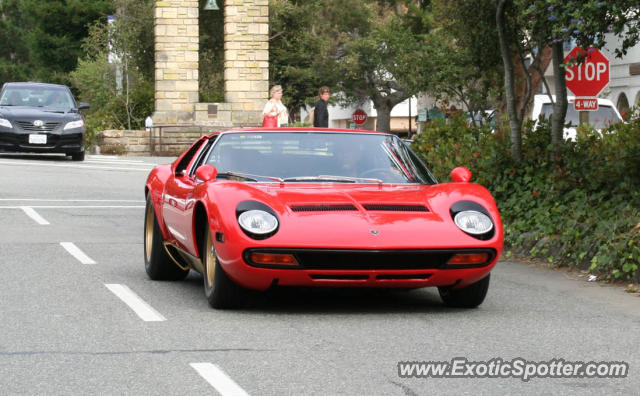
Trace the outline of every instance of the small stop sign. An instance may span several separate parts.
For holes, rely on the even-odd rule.
[[[575,96],[582,97],[593,97],[598,95],[605,87],[609,83],[610,75],[609,61],[598,49],[591,47],[585,51],[584,49],[575,46],[564,59],[564,64],[568,63],[573,59],[578,59],[579,56],[584,55],[586,60],[582,63],[571,67],[567,67],[565,76],[567,88],[573,92]]]
[[[361,125],[365,123],[367,119],[367,114],[363,110],[359,109],[353,113],[352,117],[352,121],[357,125]]]

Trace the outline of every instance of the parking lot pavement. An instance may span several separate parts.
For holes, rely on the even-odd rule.
[[[332,394],[411,395],[439,393],[635,393],[639,387],[637,346],[640,339],[635,329],[640,322],[640,310],[637,298],[597,284],[578,282],[546,269],[502,260],[494,271],[487,301],[477,310],[459,310],[443,307],[435,290],[425,289],[406,292],[285,289],[255,297],[244,310],[217,311],[210,309],[203,295],[201,276],[192,272],[184,282],[152,282],[146,276],[143,261],[144,180],[152,166],[172,159],[89,156],[84,163],[74,163],[61,157],[0,155],[0,259],[3,265],[0,274],[0,388],[3,394],[185,394],[200,393],[272,395],[293,394]],[[587,361],[624,361],[630,363],[631,374],[621,379],[537,378],[526,382],[516,378],[399,378],[399,361],[448,361],[456,356],[476,360],[525,358],[536,362],[556,358]]]

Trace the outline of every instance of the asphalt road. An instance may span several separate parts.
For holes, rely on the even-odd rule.
[[[203,295],[201,276],[192,272],[184,282],[153,282],[146,277],[143,261],[144,180],[153,165],[171,159],[91,156],[82,164],[54,156],[0,155],[0,395],[28,394],[119,395],[251,394],[256,395],[377,395],[561,393],[566,394],[637,394],[640,388],[639,354],[640,299],[612,287],[571,279],[566,274],[520,263],[501,261],[493,272],[488,297],[478,309],[464,310],[444,308],[435,290],[426,289],[407,292],[379,292],[363,290],[283,290],[256,298],[241,311],[217,311],[210,309]],[[398,374],[398,361],[449,361],[457,356],[477,361],[499,358],[505,361],[520,357],[530,361],[547,361],[558,357],[570,361],[622,361],[630,364],[627,378],[535,378],[525,382],[517,378],[401,378]]]

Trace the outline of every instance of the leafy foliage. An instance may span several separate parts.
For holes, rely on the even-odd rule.
[[[2,81],[31,80],[38,80],[49,82],[67,83],[67,73],[74,69],[82,52],[82,40],[88,35],[88,25],[97,20],[106,21],[106,16],[114,11],[114,2],[110,0],[95,0],[91,1],[75,0],[3,0],[0,4],[1,23],[0,38],[3,47],[0,53],[0,77]]]
[[[552,151],[549,123],[544,121],[536,131],[530,123],[525,124],[523,143],[524,160],[517,164],[510,158],[508,138],[504,137],[500,129],[493,133],[468,127],[461,116],[448,123],[438,120],[430,123],[413,144],[413,148],[422,156],[441,181],[449,180],[448,172],[456,166],[468,166],[475,174],[475,181],[486,186],[493,193],[501,212],[505,233],[505,246],[515,253],[549,260],[558,265],[575,266],[614,279],[639,278],[640,251],[640,118],[636,117],[627,124],[615,124],[601,134],[592,129],[580,127],[577,142],[564,145],[561,152]]]
[[[149,46],[148,35],[153,26],[153,2],[149,0],[118,0],[118,13],[114,22],[108,23],[97,21],[90,26],[89,35],[82,46],[86,54],[78,63],[78,67],[69,75],[73,85],[79,92],[80,99],[92,103],[92,110],[87,116],[87,137],[90,144],[94,142],[98,129],[136,129],[142,127],[145,118],[153,112],[154,100],[153,73],[153,64],[148,62],[149,54],[154,52]]]
[[[203,10],[206,0],[199,0],[200,9],[199,18],[200,41],[199,62],[199,82],[200,100],[203,102],[224,102],[224,34],[223,30],[224,22],[224,11]],[[222,6],[222,0],[218,4]]]

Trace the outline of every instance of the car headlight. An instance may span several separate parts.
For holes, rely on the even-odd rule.
[[[65,125],[64,130],[79,128],[84,126],[84,121],[82,120],[79,120],[75,121],[69,122]]]
[[[239,214],[238,221],[241,227],[246,231],[253,234],[262,235],[272,233],[278,226],[278,221],[276,217],[269,213],[261,210],[250,210]]]
[[[454,220],[455,224],[464,232],[474,235],[480,235],[485,234],[492,230],[493,226],[493,223],[489,216],[477,211],[469,210],[459,212],[455,215]]]
[[[10,121],[6,119],[0,118],[0,126],[5,127],[11,129],[12,129],[12,125]]]

